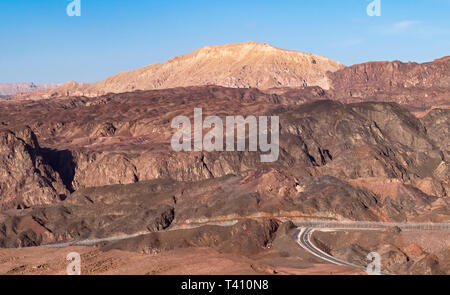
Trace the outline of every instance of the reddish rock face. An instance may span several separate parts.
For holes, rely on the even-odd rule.
[[[0,131],[0,208],[3,210],[15,208],[20,209],[32,207],[37,205],[50,204],[67,197],[68,191],[63,184],[59,174],[54,171],[43,156],[34,134],[30,128],[16,130]]]
[[[408,106],[420,109],[427,108],[434,105],[449,104],[450,86],[450,57],[445,57],[434,61],[422,64],[412,63],[403,63],[398,61],[390,62],[372,62],[354,65],[328,74],[331,80],[335,99],[342,101],[391,101]]]

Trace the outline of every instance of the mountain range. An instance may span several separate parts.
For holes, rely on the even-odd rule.
[[[58,84],[39,84],[37,85],[31,82],[26,82],[24,83],[12,83],[0,84],[0,96],[11,96],[18,93],[22,93],[33,92],[39,90],[49,90],[58,87]]]
[[[109,93],[120,93],[141,90],[152,90],[182,87],[212,85],[235,88],[256,88],[270,91],[281,88],[289,89],[315,87],[327,93],[329,98],[344,102],[353,102],[373,100],[378,101],[393,101],[421,111],[436,105],[447,104],[450,90],[450,57],[446,57],[422,64],[412,62],[404,63],[399,61],[387,62],[368,62],[347,67],[334,60],[308,53],[282,49],[264,43],[246,42],[242,43],[203,47],[188,54],[175,57],[165,62],[117,74],[95,83],[89,84],[71,81],[49,90],[15,94],[14,99],[36,99],[75,96],[95,97]]]
[[[229,272],[260,274],[323,272],[356,273],[359,269],[334,266],[305,251],[293,238],[297,230],[292,221],[382,222],[449,223],[450,217],[450,57],[445,57],[428,63],[370,62],[347,67],[330,59],[310,54],[280,49],[266,44],[248,42],[203,48],[165,62],[119,74],[93,84],[66,83],[54,89],[20,94],[0,102],[0,247],[16,249],[0,249],[0,273],[52,273],[62,267],[56,262],[60,251],[45,252],[41,246],[51,244],[67,252],[77,243],[86,247],[74,249],[83,252],[83,272],[167,273],[181,271],[188,259],[198,264],[206,259],[225,261]],[[374,251],[381,254],[384,272],[410,274],[450,274],[450,231],[404,231],[397,227],[374,231],[326,231],[313,233],[312,238],[317,247],[330,255],[363,266],[368,253]],[[172,119],[178,116],[192,117],[194,108],[202,108],[204,116],[279,116],[279,159],[272,163],[261,163],[259,151],[218,152],[212,151],[175,152],[171,147]],[[209,265],[200,270],[221,274],[222,268]],[[24,253],[34,258],[29,262],[22,262]],[[189,273],[201,272],[193,266]],[[165,261],[159,267],[151,263]]]
[[[150,65],[142,68],[118,74],[96,83],[90,84],[80,84],[73,82],[69,82],[50,92],[50,96],[97,96],[111,92],[118,93],[139,90],[147,90],[192,86],[211,85],[238,88],[247,88],[251,87],[263,89],[278,87],[320,86],[325,89],[330,88],[330,82],[326,75],[328,71],[335,71],[344,67],[342,64],[327,58],[307,53],[281,49],[265,44],[252,42],[217,46],[210,46],[196,50],[188,54],[175,57],[163,63]]]

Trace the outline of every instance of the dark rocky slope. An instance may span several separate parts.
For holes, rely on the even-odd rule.
[[[45,158],[34,134],[29,127],[23,129],[0,131],[0,206],[1,210],[26,208],[38,205],[50,204],[60,199],[65,199],[68,193],[58,173],[54,171]]]

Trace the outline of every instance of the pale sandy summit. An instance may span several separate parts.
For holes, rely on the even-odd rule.
[[[342,64],[327,58],[307,53],[281,49],[267,44],[252,42],[247,42],[217,46],[208,46],[194,51],[188,54],[175,57],[163,63],[150,65],[142,68],[117,74],[102,81],[91,84],[79,84],[75,82],[68,82],[48,93],[49,97],[66,96],[76,96],[80,95],[91,96],[102,95],[108,93],[119,93],[140,90],[146,90],[205,85],[217,85],[226,87],[241,88],[255,87],[261,89],[266,89],[276,87],[288,87],[319,86],[325,89],[330,89],[330,83],[326,75],[328,71],[333,72],[343,68]]]

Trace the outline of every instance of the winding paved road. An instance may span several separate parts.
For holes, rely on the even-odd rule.
[[[365,268],[351,263],[340,260],[334,257],[323,251],[314,245],[311,241],[311,236],[315,229],[311,228],[303,228],[295,232],[294,237],[299,245],[310,253],[317,257],[321,258],[321,259],[331,263],[339,265],[344,266],[354,267],[360,269],[365,270]]]

